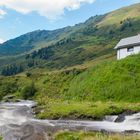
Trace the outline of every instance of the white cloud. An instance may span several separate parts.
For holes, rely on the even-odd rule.
[[[4,10],[0,9],[0,18],[2,18],[6,13]]]
[[[27,14],[31,12],[36,12],[42,16],[44,16],[50,19],[54,19],[64,14],[64,10],[66,9],[69,10],[73,10],[77,9],[82,5],[80,4],[88,3],[92,3],[96,0],[0,0],[0,6],[3,6],[9,9],[11,9],[23,14]]]
[[[4,43],[4,40],[0,38],[0,44]]]

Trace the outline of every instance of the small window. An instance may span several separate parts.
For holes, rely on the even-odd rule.
[[[133,52],[134,51],[134,47],[129,47],[131,48],[127,48],[128,53],[129,52]]]

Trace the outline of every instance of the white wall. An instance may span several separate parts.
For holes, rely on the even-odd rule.
[[[117,50],[117,58],[118,60],[126,57],[133,54],[137,54],[140,53],[140,46],[135,46],[134,49],[134,51],[130,52],[127,51],[127,48],[124,48]]]

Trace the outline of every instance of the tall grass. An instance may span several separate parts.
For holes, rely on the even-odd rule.
[[[140,55],[136,55],[138,56],[132,56],[125,59],[119,61],[109,62],[97,65],[97,66],[90,69],[76,77],[71,81],[70,87],[66,95],[68,99],[85,100],[87,100],[98,101],[96,100],[105,101],[109,100],[114,101],[122,101],[139,102],[140,100],[140,95],[139,97],[140,89]]]

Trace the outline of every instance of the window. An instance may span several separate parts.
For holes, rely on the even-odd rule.
[[[131,48],[127,48],[127,52],[133,52],[134,51],[134,47],[129,47]]]

